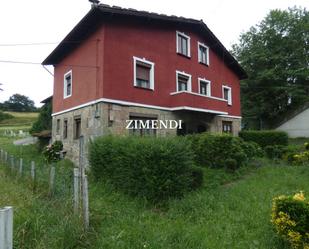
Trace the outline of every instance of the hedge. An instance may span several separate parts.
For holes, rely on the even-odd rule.
[[[271,221],[278,233],[281,237],[289,242],[292,248],[299,249],[304,249],[309,248],[309,201],[307,201],[303,192],[299,192],[292,196],[280,196],[273,199],[272,213],[272,217]]]
[[[105,136],[95,140],[90,144],[89,153],[89,159],[93,176],[98,180],[105,180],[111,182],[114,187],[132,196],[138,196],[146,199],[152,202],[160,202],[168,199],[172,197],[181,197],[185,192],[198,187],[202,184],[203,176],[203,171],[195,167],[193,159],[194,155],[186,139],[177,137],[173,138],[134,137],[134,136],[127,137]]]
[[[220,134],[210,133],[204,132],[206,133],[191,135],[187,135],[186,138],[190,143],[195,155],[195,160],[197,164],[202,167],[222,168],[226,168],[230,170],[235,170],[241,166],[246,164],[249,159],[256,157],[263,157],[263,151],[260,146],[253,142],[244,142],[241,138],[232,136],[228,134]]]
[[[288,144],[288,137],[287,133],[282,131],[265,130],[261,131],[251,130],[249,131],[240,131],[239,136],[245,141],[250,141],[254,142],[258,144],[263,148],[267,146],[278,145],[287,146]]]

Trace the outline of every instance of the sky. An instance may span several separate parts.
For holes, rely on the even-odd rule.
[[[41,106],[40,101],[52,95],[53,89],[53,76],[46,70],[40,64],[90,9],[91,5],[87,0],[14,0],[14,1],[0,1],[0,80],[2,91],[0,91],[0,103],[6,100],[15,93],[26,95],[35,102],[36,106]],[[238,42],[239,35],[258,23],[264,18],[271,9],[286,9],[290,7],[297,6],[309,8],[309,0],[261,0],[257,1],[241,0],[215,0],[211,1],[205,0],[176,1],[158,0],[154,1],[140,0],[101,0],[101,3],[165,14],[174,15],[198,19],[202,19],[219,39],[227,49],[231,49],[231,45]],[[22,64],[13,62],[30,62],[34,64]],[[53,67],[49,65],[48,70],[53,72]]]

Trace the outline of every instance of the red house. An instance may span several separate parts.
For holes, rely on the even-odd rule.
[[[240,80],[246,78],[246,73],[216,37],[202,21],[180,17],[170,16],[100,4],[93,6],[86,16],[80,21],[49,56],[44,60],[43,65],[55,65],[53,103],[53,140],[61,139],[70,154],[74,155],[74,151],[78,144],[77,139],[81,134],[87,139],[97,136],[107,134],[147,133],[159,136],[170,134],[182,134],[206,131],[221,132],[230,132],[236,135],[240,129],[241,112],[240,107]],[[141,127],[134,129],[125,129],[129,119],[140,120],[181,120],[183,129],[156,129]]]

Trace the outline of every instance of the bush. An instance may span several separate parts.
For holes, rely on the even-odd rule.
[[[12,119],[13,117],[11,114],[5,113],[1,111],[0,112],[0,121],[2,121],[8,119]]]
[[[204,133],[199,135],[199,139],[195,139],[196,144],[191,144],[191,147],[195,148],[196,157],[197,163],[201,166],[207,166],[217,168],[224,168],[226,165],[226,159],[234,159],[237,163],[237,167],[239,167],[245,163],[248,158],[242,146],[243,141],[240,138],[225,134],[218,134]]]
[[[286,132],[280,131],[276,131],[268,130],[258,131],[254,130],[252,131],[242,131],[238,134],[243,140],[248,142],[251,141],[256,143],[262,147],[263,148],[270,145],[278,145],[287,146],[288,144],[288,136]]]
[[[47,163],[49,164],[53,162],[56,162],[60,160],[60,153],[63,149],[63,143],[60,141],[55,141],[53,144],[46,146],[44,150],[43,151],[43,155]]]
[[[241,145],[242,148],[249,159],[260,157],[262,157],[264,156],[264,152],[263,150],[257,143],[253,142],[242,142]]]
[[[202,186],[203,182],[203,173],[204,173],[202,168],[194,166],[193,166],[189,169],[191,176],[191,181],[190,188],[193,190],[197,189]]]
[[[177,137],[173,138],[129,137],[125,137],[106,136],[97,139],[90,144],[89,153],[89,159],[93,176],[98,180],[101,179],[110,181],[116,188],[132,196],[137,196],[145,198],[149,201],[154,202],[158,202],[166,200],[172,197],[181,197],[187,191],[201,184],[202,172],[192,167],[194,165],[193,156],[194,156],[186,139]]]
[[[264,148],[264,149],[266,156],[270,159],[281,159],[286,151],[285,147],[281,145],[269,145]]]
[[[284,239],[288,241],[294,249],[305,249],[309,248],[309,202],[305,198],[304,194],[301,192],[291,196],[281,196],[273,199],[272,213],[272,217],[271,221],[279,235]]]
[[[309,150],[309,143],[307,142],[305,143],[304,144],[305,150]]]

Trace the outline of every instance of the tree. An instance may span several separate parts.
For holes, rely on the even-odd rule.
[[[45,130],[51,130],[52,124],[52,115],[51,117],[52,111],[52,106],[51,102],[47,102],[46,104],[42,106],[39,116],[37,120],[33,125],[30,131],[32,133],[38,133]]]
[[[15,94],[11,96],[7,102],[6,100],[3,104],[4,109],[10,111],[25,112],[29,112],[36,111],[36,108],[34,104],[34,101],[30,100],[29,97],[19,94]]]
[[[248,74],[248,79],[241,82],[242,108],[244,121],[252,127],[268,128],[272,127],[286,116],[290,112],[294,110],[308,101],[309,91],[309,15],[306,9],[298,8],[294,7],[287,10],[272,10],[258,25],[251,27],[249,31],[240,35],[239,43],[233,46],[232,52]]]

